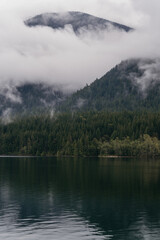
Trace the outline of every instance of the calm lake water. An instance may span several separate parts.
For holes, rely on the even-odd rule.
[[[0,158],[0,240],[64,240],[97,240],[101,239],[124,240],[160,240],[160,160],[108,159],[70,159],[42,158]]]

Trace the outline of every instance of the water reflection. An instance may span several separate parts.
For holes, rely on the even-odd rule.
[[[129,239],[159,239],[160,235],[160,193],[159,189],[160,183],[160,160],[108,159],[85,159],[21,158],[0,158],[0,239],[52,239],[87,239],[115,239],[113,240]]]

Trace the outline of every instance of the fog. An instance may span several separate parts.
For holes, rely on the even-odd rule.
[[[65,91],[73,91],[82,87],[92,82],[103,75],[114,66],[123,60],[136,57],[156,58],[160,57],[160,45],[159,41],[160,35],[160,14],[159,16],[160,3],[156,0],[119,0],[89,0],[85,1],[71,0],[31,0],[0,0],[0,81],[1,91],[4,89],[10,89],[10,86],[16,86],[28,82],[44,82],[48,84],[60,86]],[[128,33],[119,31],[101,32],[97,33],[91,32],[83,32],[80,36],[76,36],[71,26],[66,26],[65,30],[54,30],[48,27],[43,27],[29,28],[24,23],[25,20],[38,14],[48,12],[55,12],[74,11],[84,11],[90,14],[123,24],[135,28],[135,31]],[[153,73],[149,71],[147,66],[147,72]]]

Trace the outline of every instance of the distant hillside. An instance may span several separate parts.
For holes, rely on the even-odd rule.
[[[7,87],[0,91],[0,116],[6,117],[11,115],[12,116],[18,114],[22,115],[35,114],[40,112],[44,112],[50,110],[54,110],[57,104],[63,100],[65,96],[62,91],[58,90],[56,87],[43,84],[26,84],[28,83],[15,87],[9,86],[11,87]]]
[[[116,111],[141,111],[145,110],[154,111],[160,111],[160,60],[142,59],[130,59],[122,62],[109,71],[101,78],[96,80],[91,84],[86,86],[82,89],[72,94],[65,94],[61,89],[54,86],[50,86],[43,83],[35,84],[27,83],[16,87],[14,86],[10,86],[0,89],[0,116],[5,118],[16,115],[33,115],[39,113],[46,113],[54,111],[61,112],[74,111],[72,112],[81,111],[90,111],[94,110],[99,111],[103,110],[115,112]]]
[[[61,111],[65,111],[72,110],[70,111],[102,110],[115,111],[128,110],[132,111],[137,110],[147,110],[160,111],[160,75],[157,60],[141,59],[132,59],[130,60],[124,61],[112,69],[101,78],[94,81],[91,85],[87,86],[80,90],[75,93],[64,102],[61,106]]]
[[[99,18],[82,12],[78,12],[70,11],[72,12],[56,13],[46,13],[38,15],[25,21],[25,24],[30,27],[39,26],[46,26],[50,27],[54,29],[62,29],[67,25],[71,25],[73,29],[76,34],[80,33],[81,30],[109,30],[113,28],[117,30],[121,30],[127,32],[128,32],[133,29],[127,26],[117,23],[109,21],[105,19]]]

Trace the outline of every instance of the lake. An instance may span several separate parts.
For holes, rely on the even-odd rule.
[[[108,239],[116,240],[160,240],[160,160],[126,159],[114,159],[80,158],[76,159],[72,158],[20,158],[12,157],[8,158],[0,157],[0,240],[79,240],[110,240]]]

